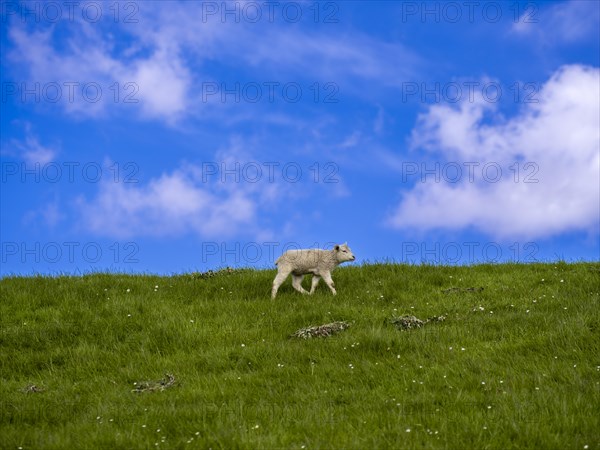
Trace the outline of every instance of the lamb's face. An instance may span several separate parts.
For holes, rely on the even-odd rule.
[[[339,262],[354,261],[355,257],[350,249],[346,243],[343,244],[335,246],[336,255],[337,259]]]

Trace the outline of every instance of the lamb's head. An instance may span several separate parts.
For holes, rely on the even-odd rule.
[[[354,261],[355,257],[346,242],[345,244],[336,245],[334,248],[334,255],[339,264],[347,261]]]

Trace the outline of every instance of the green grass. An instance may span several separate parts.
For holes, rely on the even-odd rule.
[[[600,263],[511,264],[458,267],[380,264],[339,268],[333,275],[339,295],[334,297],[322,282],[314,296],[301,296],[286,281],[275,301],[270,300],[270,286],[276,271],[239,270],[206,278],[190,275],[164,277],[145,275],[94,274],[78,277],[11,277],[0,280],[1,295],[0,312],[0,445],[4,448],[118,449],[123,448],[318,448],[571,449],[600,449]],[[301,340],[288,337],[299,328],[346,320],[352,327],[329,338]],[[388,320],[408,313],[422,319],[445,314],[447,320],[410,331],[398,331]],[[176,385],[162,391],[134,393],[135,383],[162,380],[167,373],[174,374]],[[451,288],[483,287],[484,291],[442,291]],[[24,392],[33,384],[42,392]]]

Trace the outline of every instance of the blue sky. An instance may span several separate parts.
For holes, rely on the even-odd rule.
[[[273,261],[287,248],[326,247],[347,241],[360,262],[369,261],[457,264],[511,261],[600,260],[600,3],[593,1],[549,2],[175,2],[2,2],[1,203],[1,275],[80,273],[103,271],[170,274],[229,266],[273,267]]]

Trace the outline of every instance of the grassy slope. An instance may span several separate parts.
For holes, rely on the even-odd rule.
[[[300,296],[287,280],[275,302],[268,298],[274,271],[239,271],[206,279],[183,276],[166,277],[99,274],[77,277],[0,279],[0,365],[2,384],[0,392],[0,445],[4,448],[299,448],[574,448],[600,448],[600,263],[557,264],[468,266],[464,267],[381,265],[339,268],[334,274],[339,296],[333,297],[322,282],[315,296]],[[299,328],[339,320],[350,321],[351,328],[327,339],[295,340],[288,336]],[[400,332],[386,322],[390,317],[411,314],[421,318],[444,314],[448,319],[413,331]],[[134,382],[162,379],[167,372],[176,376],[176,385],[161,392],[133,393]],[[441,292],[448,287],[484,287],[483,292]],[[33,383],[44,392],[26,393],[22,390]]]

